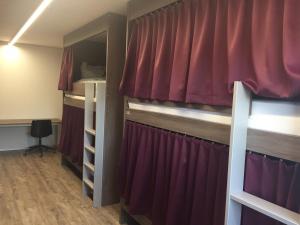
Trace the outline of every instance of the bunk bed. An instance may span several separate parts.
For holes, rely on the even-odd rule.
[[[215,162],[208,157],[208,152],[203,151],[201,156],[214,163],[209,167],[213,171],[210,175],[215,178],[203,181],[202,185],[207,182],[212,192],[205,192],[211,198],[215,209],[208,208],[206,212],[209,218],[215,218],[210,213],[214,212],[217,219],[211,220],[212,224],[221,224],[224,220],[225,204],[229,150],[237,143],[239,148],[244,148],[239,142],[243,135],[242,129],[237,127],[241,121],[238,115],[233,118],[232,124],[221,124],[199,119],[193,119],[156,112],[130,108],[130,99],[125,111],[126,126],[125,130],[122,159],[122,205],[121,222],[125,224],[129,216],[141,224],[159,224],[160,217],[156,218],[153,214],[149,215],[149,208],[153,207],[152,202],[147,205],[148,197],[154,198],[153,193],[153,181],[148,179],[154,175],[153,169],[164,174],[167,163],[159,167],[151,161],[159,158],[151,147],[144,147],[145,153],[135,146],[145,142],[149,145],[153,141],[155,147],[155,140],[152,140],[151,132],[155,131],[156,135],[166,136],[185,140],[188,146],[200,146],[191,150],[195,157],[199,157],[202,140],[209,140],[204,145],[212,145],[209,151],[214,151]],[[243,165],[234,167],[234,171],[245,172],[245,190],[254,195],[260,194],[271,202],[279,201],[274,196],[278,188],[283,190],[289,188],[294,198],[280,203],[285,206],[297,211],[299,197],[296,193],[298,187],[299,171],[300,155],[299,151],[300,137],[253,129],[247,129],[247,138],[243,141],[248,145],[243,149],[249,149],[248,155],[242,154],[238,160],[242,162],[242,156],[246,157],[246,170]],[[262,201],[258,198],[247,196],[235,196],[237,201],[251,208],[244,209],[243,224],[248,224],[253,219],[258,221],[269,220],[255,213],[252,209],[260,212],[267,212],[267,215],[287,224],[299,224],[299,214],[274,205],[268,205],[267,201]],[[175,206],[179,211],[169,216],[178,221],[183,220],[185,205],[187,200],[186,196],[179,193],[179,197],[175,195],[172,197],[181,199],[181,203]],[[273,179],[276,179],[279,167],[288,168],[289,172],[281,172],[282,179],[279,183],[286,183],[285,187],[276,186]],[[244,118],[248,118],[248,112],[239,98],[238,106],[245,109]],[[139,191],[150,196],[144,196],[142,203],[137,200]],[[151,172],[141,167],[139,170],[140,162],[152,168]],[[208,182],[219,182],[219,190],[213,191],[215,186]],[[156,147],[156,151],[170,151],[174,149]],[[199,209],[192,224],[197,224],[197,220],[200,211],[205,209]],[[195,177],[200,176],[195,171],[189,170],[190,175]],[[289,199],[287,194],[282,193],[281,198]],[[136,137],[138,132],[140,141],[132,140]],[[179,172],[180,168],[172,167],[172,170]],[[182,224],[169,221],[164,224]],[[165,207],[161,205],[156,208],[160,211]],[[270,167],[262,167],[263,163],[269,164]],[[132,171],[133,167],[141,173]],[[158,199],[161,204],[166,200]],[[202,202],[209,205],[206,201],[212,201],[208,199]],[[246,203],[252,198],[252,204]],[[142,183],[149,188],[141,187]],[[234,130],[238,132],[234,134],[230,134]],[[265,154],[275,158],[265,157]],[[204,163],[203,159],[199,158],[200,162]],[[201,184],[198,189],[201,194]],[[200,196],[192,195],[195,199]],[[183,159],[188,155],[181,155]],[[190,165],[189,158],[186,165]],[[169,201],[170,206],[175,204]],[[263,185],[258,187],[260,181]],[[175,161],[174,156],[169,156]],[[185,183],[182,188],[187,188]],[[236,173],[231,177],[237,177]],[[210,196],[212,193],[218,196]],[[147,161],[144,157],[151,159]],[[252,177],[257,178],[255,182]],[[281,194],[279,189],[277,195]],[[147,135],[148,139],[142,136]],[[286,182],[284,177],[288,178]],[[223,153],[217,152],[221,150]],[[293,181],[294,185],[290,185]]]
[[[83,194],[92,198],[94,207],[98,207],[119,202],[119,185],[118,178],[119,168],[118,164],[123,122],[123,99],[118,92],[124,61],[126,33],[126,20],[124,16],[112,13],[108,13],[72,32],[68,34],[64,37],[64,51],[59,88],[64,91],[64,109],[61,144],[62,162],[73,167],[81,174],[83,183]]]
[[[121,159],[121,203],[120,224],[126,224],[133,220],[142,225],[196,225],[200,224],[211,225],[230,225],[275,224],[282,223],[292,225],[300,225],[300,196],[298,191],[300,186],[300,136],[248,127],[249,114],[256,95],[275,98],[293,96],[300,94],[292,88],[282,96],[268,86],[264,88],[253,88],[256,84],[249,85],[250,78],[242,83],[232,79],[230,85],[220,76],[223,63],[214,72],[220,72],[215,77],[221,84],[221,88],[211,87],[215,80],[198,80],[194,77],[194,82],[186,82],[191,77],[183,77],[183,61],[191,55],[185,51],[191,50],[192,31],[187,29],[192,28],[191,15],[186,11],[189,6],[181,7],[183,3],[193,4],[197,1],[179,1],[165,0],[145,1],[131,0],[128,4],[127,59],[120,91],[125,97],[124,117],[125,121]],[[200,116],[190,117],[188,109],[196,110],[210,114],[225,114],[228,119],[226,123],[207,119]],[[203,7],[219,7],[211,9],[218,11],[222,8],[222,4],[207,4],[211,1],[203,1]],[[226,27],[224,17],[220,16],[215,20],[219,21],[217,28]],[[174,29],[181,17],[186,21],[185,26]],[[231,5],[233,9],[244,9],[245,5]],[[195,84],[199,84],[202,94],[193,89]],[[172,51],[172,45],[178,40],[177,50]],[[209,42],[206,46],[211,46],[210,38],[198,36]],[[220,48],[222,38],[218,38],[215,44]],[[177,64],[169,62],[177,54]],[[178,77],[169,77],[172,67],[174,72]],[[204,66],[197,75],[202,72],[211,71]],[[226,57],[225,51],[224,54],[214,54],[214,57]],[[218,98],[205,92],[219,94]],[[174,113],[181,107],[182,114]],[[159,20],[159,29],[153,26]],[[179,35],[170,39],[170,33]],[[161,31],[159,39],[154,36]],[[180,16],[173,17],[178,11]],[[276,80],[270,80],[267,86]],[[187,83],[191,87],[182,87]],[[195,51],[199,50],[196,43]],[[205,15],[210,19],[215,17]],[[228,92],[232,87],[233,93]],[[190,35],[183,35],[185,31]],[[292,85],[296,85],[297,78]],[[207,28],[206,32],[213,31]]]

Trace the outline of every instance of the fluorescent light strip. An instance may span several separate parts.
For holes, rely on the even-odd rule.
[[[44,11],[49,5],[52,1],[53,0],[43,0],[43,1],[26,22],[19,31],[9,43],[11,46],[15,44],[18,40],[28,29],[36,20]]]

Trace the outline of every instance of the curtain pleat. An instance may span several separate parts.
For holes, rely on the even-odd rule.
[[[192,7],[192,2],[187,2],[186,4],[180,3],[174,6],[178,15],[176,31],[174,35],[175,39],[174,51],[172,59],[173,60],[172,69],[169,74],[170,80],[169,96],[168,100],[179,102],[185,102],[187,89],[189,67],[190,63],[191,47],[193,29],[193,17],[194,13],[190,10]],[[162,86],[159,87],[162,88]]]
[[[63,155],[67,156],[72,162],[82,167],[83,155],[83,146],[84,124],[84,109],[71,106],[67,105],[63,105],[63,115],[62,120],[61,133],[59,147],[59,151],[61,151]]]
[[[58,86],[58,90],[69,91],[71,91],[73,88],[73,65],[74,57],[73,48],[71,47],[66,47],[68,48],[64,48],[61,67],[60,74],[60,76]]]
[[[155,21],[160,25],[153,24],[155,32],[153,34],[155,40],[156,38],[155,47],[155,53],[152,62],[154,62],[153,75],[151,92],[149,97],[152,99],[160,98],[164,100],[169,99],[170,82],[172,71],[173,60],[175,40],[176,36],[177,20],[177,7],[163,9],[160,13],[156,12],[154,14]],[[164,89],[161,89],[162,85],[164,85]]]
[[[139,18],[132,22],[126,64],[120,89],[123,94],[128,96],[155,100],[230,106],[232,103],[233,81],[241,81],[257,95],[274,98],[283,98],[300,97],[300,64],[299,60],[300,54],[300,19],[298,15],[300,4],[298,0],[211,0],[185,0]]]
[[[147,15],[138,21],[139,24],[138,29],[138,34],[140,41],[138,50],[137,55],[139,56],[139,60],[137,62],[137,67],[135,81],[136,85],[135,86],[134,94],[140,96],[143,98],[148,98],[150,95],[153,69],[154,47],[155,40],[152,38],[157,38],[153,36],[154,28],[153,24],[154,22],[152,15]],[[147,76],[144,75],[147,74]]]

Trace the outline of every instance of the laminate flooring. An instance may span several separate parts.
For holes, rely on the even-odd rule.
[[[15,153],[0,153],[0,225],[118,225],[119,205],[115,205],[96,209],[92,207],[92,201],[88,198],[82,196],[82,185],[81,180],[74,175],[69,169],[60,164],[60,153],[45,153],[43,158],[39,158],[39,154],[30,154],[26,157],[20,152]]]

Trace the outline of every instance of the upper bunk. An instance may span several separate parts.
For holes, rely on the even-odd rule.
[[[106,80],[106,69],[107,47],[107,31],[96,35],[86,39],[78,42],[72,45],[74,50],[73,72],[73,76],[74,82],[81,80],[81,81],[88,80]]]
[[[124,45],[124,41],[126,37],[126,17],[112,13],[108,13],[74,31],[64,36],[64,48],[72,48],[73,52],[73,87],[71,91],[65,91],[66,94],[84,96],[84,82],[89,81],[102,81],[107,83],[107,90],[112,90],[111,93],[115,94],[121,78],[124,62],[125,49]]]
[[[64,47],[67,48],[71,47],[73,50],[73,79],[72,90],[64,91],[64,103],[67,104],[83,108],[85,107],[83,102],[85,93],[84,87],[86,82],[106,82],[106,97],[112,99],[118,99],[118,89],[123,70],[125,51],[125,47],[124,42],[126,38],[126,17],[124,16],[112,13],[108,13],[74,31],[64,36]],[[106,102],[115,102],[109,100]]]

